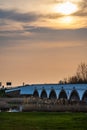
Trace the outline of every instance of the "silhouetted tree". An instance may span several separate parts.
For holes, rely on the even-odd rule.
[[[67,78],[64,78],[64,84],[67,84],[68,82]]]
[[[83,63],[81,63],[78,67],[77,69],[76,76],[79,82],[85,82],[83,83],[87,82],[87,64]]]
[[[78,79],[77,76],[73,76],[68,79],[68,83],[69,83],[73,84],[78,83]]]
[[[64,84],[63,80],[61,80],[60,79],[59,84]]]
[[[67,78],[64,78],[64,80],[62,80],[61,79],[60,84],[72,84],[83,83],[87,83],[87,64],[86,63],[82,63],[78,65],[77,70],[75,75],[68,78],[68,81]]]

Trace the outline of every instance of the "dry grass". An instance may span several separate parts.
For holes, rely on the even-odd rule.
[[[53,112],[51,111],[57,112],[55,111],[59,112],[63,112],[67,111],[72,112],[87,112],[87,105],[83,104],[78,104],[80,103],[76,102],[70,104],[66,101],[64,102],[63,103],[61,99],[60,101],[58,100],[43,99],[29,98],[0,98],[0,109],[4,109],[3,110],[7,108],[7,109],[12,108],[16,108],[18,109],[20,105],[23,107],[23,111],[27,112],[30,111],[49,111]]]

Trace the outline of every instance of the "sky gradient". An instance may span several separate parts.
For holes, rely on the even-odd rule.
[[[26,84],[41,83],[58,83],[58,81],[65,78],[65,77],[72,76],[76,71],[77,66],[82,62],[83,62],[87,63],[87,1],[85,0],[29,0],[0,0],[0,62],[0,80],[4,85],[6,81],[11,81],[14,87],[16,85],[21,85],[24,81]],[[59,6],[59,4],[64,4],[62,3],[68,2],[67,1],[72,3],[77,6],[77,10],[74,13],[67,15],[60,13],[55,7]]]

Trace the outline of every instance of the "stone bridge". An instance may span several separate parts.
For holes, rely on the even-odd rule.
[[[87,103],[87,84],[61,84],[63,85],[55,84],[36,84],[32,85],[29,85],[21,86],[6,90],[6,92],[9,96],[11,93],[13,97],[15,92],[16,93],[17,91],[17,95],[15,96],[30,96],[42,98],[57,99],[64,99],[71,100],[82,101],[86,101]]]

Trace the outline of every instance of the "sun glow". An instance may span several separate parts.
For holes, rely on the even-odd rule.
[[[69,16],[67,16],[62,18],[61,17],[61,21],[60,19],[61,23],[70,24],[73,22],[73,18]]]
[[[77,5],[71,2],[68,1],[66,2],[55,5],[54,10],[56,12],[58,12],[65,15],[69,15],[77,11],[78,9]]]

